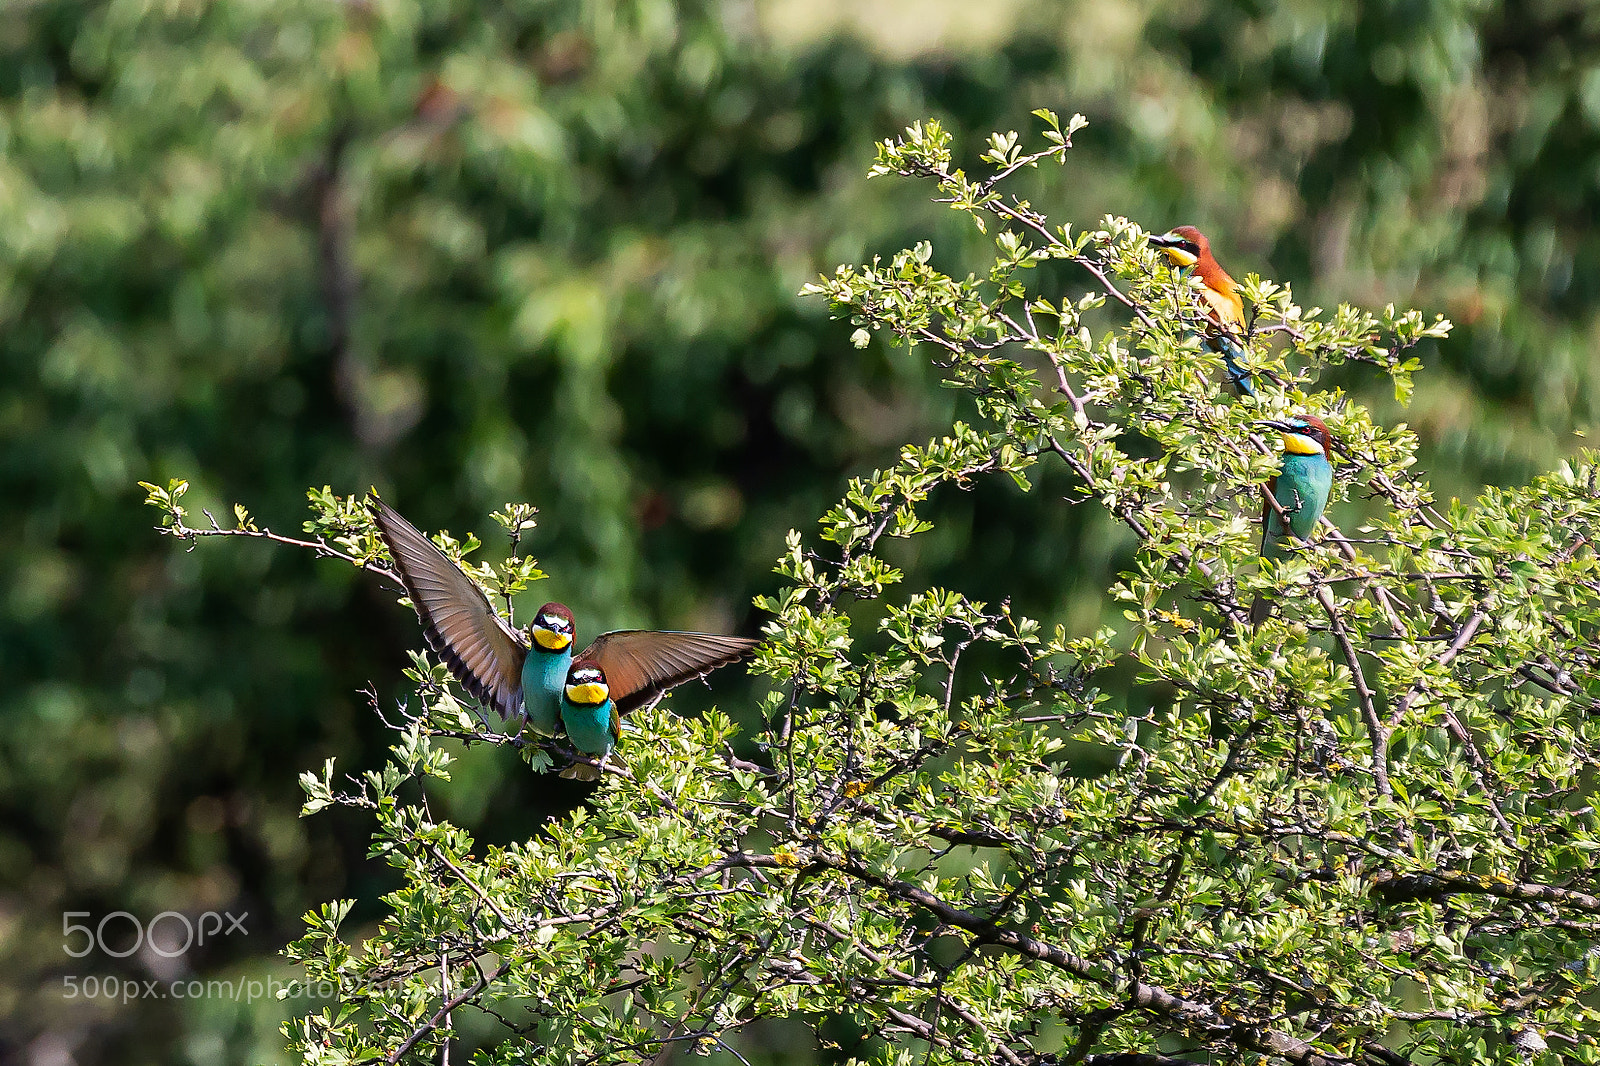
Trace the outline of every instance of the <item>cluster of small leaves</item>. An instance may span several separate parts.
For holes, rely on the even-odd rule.
[[[1328,365],[1368,363],[1408,391],[1417,341],[1449,328],[1410,312],[1300,309],[1287,288],[1250,279],[1254,316],[1244,344],[1257,395],[1228,399],[1193,278],[1173,269],[1125,219],[1073,235],[998,187],[1008,173],[1061,156],[1080,124],[1046,115],[1046,148],[1029,155],[1011,134],[990,141],[987,179],[967,179],[935,122],[882,146],[874,172],[925,179],[996,242],[993,270],[959,280],[936,270],[927,244],[812,285],[860,328],[924,347],[981,416],[856,482],[821,522],[818,546],[791,532],[756,669],[773,681],[760,730],[746,739],[718,712],[688,721],[659,706],[634,717],[624,741],[629,772],[612,774],[587,805],[526,843],[485,849],[405,795],[403,776],[442,772],[426,755],[442,715],[409,716],[391,768],[341,794],[330,771],[307,779],[308,807],[351,804],[377,817],[376,849],[406,877],[386,921],[354,947],[341,903],[314,914],[292,953],[312,979],[337,982],[339,1001],[293,1028],[294,1049],[315,1063],[436,1056],[447,1049],[454,1011],[486,1011],[502,1025],[488,1061],[622,1062],[737,1046],[739,1031],[761,1018],[800,1017],[859,1034],[840,1054],[857,1060],[981,1063],[1279,1061],[1306,1065],[1443,1061],[1595,1061],[1599,830],[1587,793],[1600,769],[1597,461],[1590,456],[1534,484],[1440,511],[1413,467],[1413,438],[1317,384]],[[927,532],[929,496],[1002,472],[1024,489],[1036,464],[1059,463],[1076,478],[1069,505],[1105,508],[1138,546],[1115,590],[1127,624],[1077,636],[945,588],[904,592],[883,543]],[[1325,417],[1341,446],[1334,520],[1271,566],[1256,559],[1263,486],[1279,460],[1257,423],[1303,410]],[[1040,291],[1031,268],[1053,258],[1082,270],[1084,292]],[[1147,711],[1120,697],[1128,664],[1172,697]],[[1276,616],[1251,629],[1246,606],[1256,594],[1275,599]],[[334,506],[319,534],[358,554]]]

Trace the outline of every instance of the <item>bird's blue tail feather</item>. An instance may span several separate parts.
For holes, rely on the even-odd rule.
[[[1244,350],[1237,340],[1226,334],[1219,333],[1207,344],[1221,356],[1228,380],[1239,396],[1255,396],[1255,388],[1252,376],[1242,366],[1245,356]]]

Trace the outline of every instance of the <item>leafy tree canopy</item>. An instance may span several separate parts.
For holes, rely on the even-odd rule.
[[[790,533],[756,668],[773,686],[748,729],[718,710],[693,719],[659,706],[630,721],[628,761],[586,804],[527,840],[487,848],[435,812],[410,782],[449,781],[452,754],[437,739],[471,734],[473,719],[419,656],[422,704],[409,706],[386,767],[346,779],[333,764],[304,778],[308,811],[351,806],[375,820],[374,850],[404,876],[379,927],[357,943],[343,930],[351,900],[320,907],[290,955],[340,994],[290,1030],[297,1053],[320,1064],[436,1055],[468,1013],[493,1018],[486,1061],[624,1062],[651,1059],[674,1047],[735,1055],[761,1020],[804,1020],[851,1062],[1182,1063],[1253,1056],[1310,1066],[1441,1061],[1596,1061],[1597,822],[1587,794],[1597,767],[1600,469],[1589,454],[1530,484],[1441,509],[1415,463],[1415,437],[1380,425],[1323,377],[1344,365],[1386,375],[1404,396],[1419,365],[1412,348],[1450,329],[1415,312],[1302,309],[1288,288],[1251,276],[1253,398],[1222,399],[1220,359],[1197,344],[1205,313],[1195,288],[1121,218],[1082,232],[1051,222],[1005,184],[1018,171],[1059,162],[1082,124],[1042,111],[1044,146],[1031,151],[1015,133],[991,136],[980,179],[954,167],[951,138],[931,120],[882,145],[873,173],[925,179],[997,249],[989,271],[957,279],[938,270],[928,243],[809,286],[859,326],[925,353],[980,414],[852,484],[812,537]],[[945,587],[906,588],[887,546],[929,533],[929,495],[1004,475],[1021,487],[1052,463],[1071,473],[1070,506],[1104,509],[1133,537],[1134,561],[1112,590],[1124,620],[1081,635]],[[1348,506],[1283,561],[1257,562],[1261,488],[1281,460],[1262,418],[1321,411],[1336,433]],[[357,564],[375,565],[381,550],[360,504],[314,493],[314,531]],[[188,526],[177,489],[148,486],[177,536],[229,535]],[[1130,705],[1121,665],[1169,695],[1154,708]],[[491,588],[526,584],[526,560],[482,572]],[[1039,288],[1043,263],[1077,267],[1079,286]],[[1275,598],[1277,615],[1252,629],[1245,605],[1258,592]],[[1084,321],[1115,307],[1120,325],[1094,330]]]
[[[0,17],[0,514],[0,896],[5,910],[0,1059],[278,1061],[280,1020],[305,1002],[64,996],[63,977],[291,979],[277,953],[316,901],[356,898],[346,930],[370,929],[400,874],[367,854],[370,824],[357,810],[299,819],[299,768],[376,765],[392,739],[357,693],[371,681],[390,699],[417,631],[374,579],[264,542],[182,553],[151,536],[134,482],[191,478],[193,512],[241,499],[279,530],[294,522],[307,486],[375,486],[423,526],[502,545],[489,513],[514,498],[539,504],[542,522],[528,546],[588,625],[757,630],[787,528],[810,530],[849,478],[889,467],[901,444],[993,428],[922,354],[877,343],[856,349],[820,299],[796,294],[820,273],[931,242],[930,266],[956,279],[989,272],[993,238],[910,184],[859,180],[879,139],[931,114],[967,149],[1038,107],[1081,109],[1094,120],[1062,163],[1012,174],[1008,188],[1080,233],[1112,214],[1154,231],[1191,221],[1210,233],[1231,270],[1289,281],[1303,306],[1422,307],[1457,324],[1409,351],[1428,367],[1405,409],[1368,364],[1319,365],[1318,385],[1347,389],[1383,427],[1409,426],[1440,509],[1557,467],[1593,423],[1598,278],[1594,11],[1586,0],[1380,4],[1109,0],[1080,5],[916,3],[370,0],[21,0]],[[972,477],[918,505],[934,528],[880,548],[907,588],[945,587],[1082,635],[1126,622],[1109,591],[1132,560],[1136,536],[1103,507],[1062,507],[1080,481],[1063,462],[1038,462],[1026,494],[1005,478]],[[433,810],[489,843],[517,841],[582,799],[485,744],[460,749]],[[63,914],[128,912],[145,921],[167,910],[249,913],[248,930],[173,958],[63,954]],[[1084,285],[1079,266],[1052,258],[1023,273],[1051,301]],[[1169,697],[1121,659],[1114,689],[1134,714]],[[722,675],[714,697],[752,737],[757,693]],[[1331,514],[1354,541],[1370,500],[1345,480]],[[1016,654],[976,646],[976,672],[1011,677]],[[1097,338],[1127,323],[1115,304],[1080,314]],[[1158,439],[1128,437],[1123,450],[1151,459]],[[693,691],[674,699],[684,714],[709,698]]]

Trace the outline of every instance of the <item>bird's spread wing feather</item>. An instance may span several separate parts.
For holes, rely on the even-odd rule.
[[[527,650],[520,637],[496,614],[482,589],[416,528],[381,500],[375,500],[375,517],[400,576],[422,622],[428,642],[470,693],[508,718],[520,710],[521,671]]]
[[[760,642],[754,639],[701,633],[626,630],[606,633],[597,638],[578,658],[591,657],[599,662],[619,712],[627,712],[649,702],[674,686],[702,676],[719,667],[743,659]]]

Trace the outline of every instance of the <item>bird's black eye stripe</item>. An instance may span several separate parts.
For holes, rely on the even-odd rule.
[[[1198,258],[1200,253],[1198,244],[1186,238],[1163,236],[1151,239],[1151,243],[1160,248],[1181,251]]]

